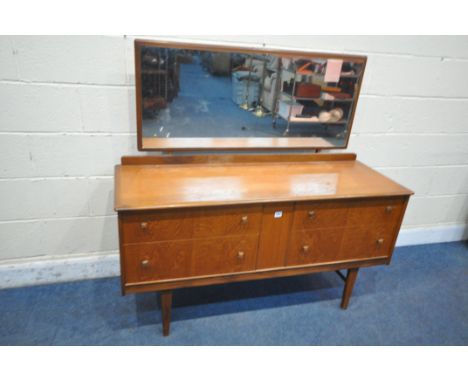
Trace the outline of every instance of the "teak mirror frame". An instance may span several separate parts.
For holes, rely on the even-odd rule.
[[[260,48],[230,45],[206,44],[166,41],[137,39],[134,43],[135,49],[135,75],[136,97],[137,133],[138,151],[192,151],[215,150],[300,150],[343,149],[347,148],[352,127],[355,112],[359,98],[360,90],[365,69],[367,57],[363,56],[313,52],[301,50]],[[342,59],[363,65],[357,85],[356,94],[356,99],[353,103],[348,126],[348,132],[344,146],[329,146],[317,145],[317,138],[288,138],[284,137],[274,138],[176,138],[146,138],[143,143],[142,120],[141,48],[146,46],[155,47],[173,48],[199,50],[207,50],[219,52],[230,52],[250,54],[274,54],[289,58],[298,57],[333,59]]]

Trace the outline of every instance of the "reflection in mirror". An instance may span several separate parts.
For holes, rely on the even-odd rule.
[[[365,62],[348,58],[322,58],[316,54],[310,56],[282,56],[275,54],[263,54],[171,48],[146,45],[140,48],[141,101],[140,106],[143,138],[293,138],[314,137],[326,147],[346,145]]]

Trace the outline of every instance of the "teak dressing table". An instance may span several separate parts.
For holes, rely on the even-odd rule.
[[[180,288],[299,275],[317,272],[347,270],[341,305],[346,310],[360,268],[378,265],[389,264],[411,191],[359,162],[355,154],[293,153],[288,146],[297,144],[303,137],[271,138],[285,151],[279,154],[259,153],[236,154],[232,153],[177,155],[172,151],[203,149],[210,138],[181,139],[167,138],[149,138],[150,150],[168,144],[171,154],[136,157],[123,157],[115,172],[115,208],[118,213],[122,294],[155,291],[160,292],[164,336],[169,334],[172,298],[173,291]],[[140,148],[144,150],[142,87],[141,46],[167,47],[163,42],[136,41],[138,139]],[[268,142],[269,138],[214,138],[211,149],[250,149],[259,142]],[[347,121],[352,121],[361,82],[355,88],[353,106],[347,109]],[[191,62],[199,58],[198,52],[188,57],[185,48],[183,61],[178,54],[176,62]],[[346,146],[351,126],[348,122],[343,142]],[[312,145],[310,151],[320,150],[325,147]],[[216,52],[229,49],[218,46]],[[201,46],[187,46],[199,51]],[[198,148],[197,139],[204,141]],[[182,49],[176,43],[174,49]],[[299,52],[287,52],[297,56]],[[300,51],[301,58],[307,54]],[[250,52],[246,47],[241,52]]]

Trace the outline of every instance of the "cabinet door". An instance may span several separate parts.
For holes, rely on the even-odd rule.
[[[225,274],[253,270],[255,269],[258,240],[258,235],[244,236],[225,238],[195,240],[192,261],[192,276],[199,276],[215,274]]]

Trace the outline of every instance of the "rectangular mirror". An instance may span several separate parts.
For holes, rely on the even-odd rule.
[[[173,150],[312,149],[347,148],[367,57],[283,50],[272,50],[213,45],[207,45],[135,40],[135,51],[138,146],[140,150]]]

